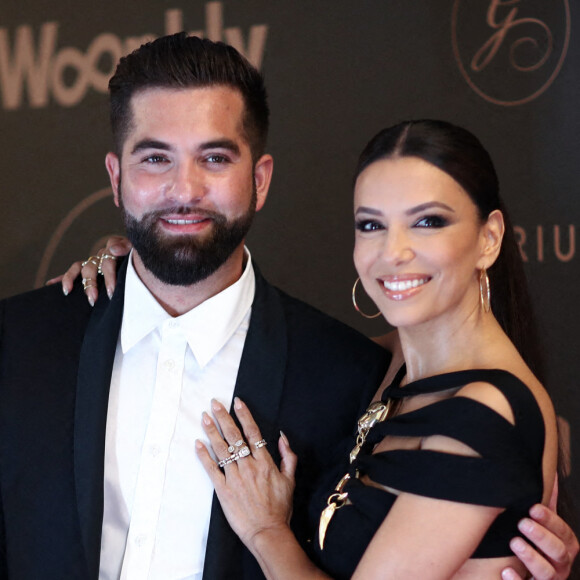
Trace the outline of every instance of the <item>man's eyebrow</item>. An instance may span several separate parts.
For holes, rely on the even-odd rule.
[[[218,140],[209,141],[204,143],[200,145],[199,149],[203,151],[210,149],[225,149],[237,155],[241,154],[240,153],[240,148],[238,144],[234,141],[230,139],[216,139]]]
[[[202,143],[199,147],[199,151],[205,151],[211,149],[224,149],[229,151],[236,155],[240,155],[240,147],[236,142],[230,139],[219,139]],[[135,144],[130,154],[134,154],[144,150],[155,149],[166,151],[169,151],[173,148],[167,143],[153,139],[143,139]]]
[[[427,202],[411,208],[404,213],[409,216],[410,216],[428,209],[435,208],[440,208],[455,213],[455,210],[446,204],[441,202],[434,201],[432,202]]]
[[[169,145],[165,142],[159,141],[152,139],[143,139],[135,144],[130,154],[134,154],[144,150],[151,149],[156,149],[163,150],[167,151],[171,149]]]

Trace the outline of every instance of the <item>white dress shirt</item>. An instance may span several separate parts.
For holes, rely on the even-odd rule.
[[[195,439],[207,440],[201,426],[202,411],[209,411],[212,397],[230,407],[243,348],[249,325],[251,306],[255,291],[255,279],[250,256],[246,249],[246,266],[240,280],[182,316],[172,318],[159,304],[137,276],[130,258],[127,273],[123,317],[112,374],[106,429],[104,490],[104,513],[99,580],[201,580],[209,526],[213,487],[195,453]]]

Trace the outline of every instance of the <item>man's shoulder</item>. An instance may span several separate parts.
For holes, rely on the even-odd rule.
[[[281,303],[284,310],[289,332],[299,334],[309,338],[310,343],[316,342],[320,352],[327,348],[348,350],[352,352],[367,352],[371,356],[385,358],[385,350],[360,332],[313,306],[280,290],[276,289],[280,297]]]

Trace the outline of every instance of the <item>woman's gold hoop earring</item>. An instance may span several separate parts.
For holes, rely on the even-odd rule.
[[[358,306],[356,300],[356,291],[357,285],[360,281],[360,277],[358,278],[357,278],[353,286],[352,293],[352,300],[354,307],[356,310],[358,312],[364,317],[368,319],[373,319],[381,315],[380,311],[378,312],[374,315],[368,315],[361,311],[361,310]]]
[[[480,272],[479,282],[480,296],[480,303],[482,308],[485,313],[489,313],[491,309],[490,294],[490,284],[488,275],[485,268],[482,268]]]

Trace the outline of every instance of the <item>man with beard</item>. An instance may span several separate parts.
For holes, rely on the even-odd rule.
[[[0,412],[0,578],[181,580],[262,579],[257,563],[229,528],[195,452],[194,440],[204,438],[200,417],[214,398],[229,408],[235,395],[247,402],[260,426],[265,440],[248,444],[267,447],[278,462],[276,442],[282,429],[299,457],[292,527],[303,545],[308,547],[307,505],[320,476],[346,451],[346,438],[386,372],[390,355],[357,333],[267,284],[243,244],[254,214],[266,201],[273,168],[272,157],[264,153],[268,124],[266,94],[260,74],[230,46],[180,34],[155,40],[122,59],[110,83],[111,115],[115,149],[105,157],[116,204],[121,208],[134,251],[119,267],[117,288],[110,301],[104,292],[91,310],[78,284],[66,299],[55,285],[1,302]],[[253,461],[249,445],[232,440],[229,461]]]
[[[293,527],[303,543],[308,545],[307,505],[313,489],[348,435],[386,372],[390,356],[361,335],[267,284],[243,244],[254,215],[265,203],[274,164],[271,156],[264,153],[268,126],[268,109],[262,77],[233,47],[180,34],[155,40],[122,59],[109,84],[114,150],[105,157],[116,204],[121,209],[134,250],[118,269],[118,286],[110,301],[105,292],[92,309],[86,302],[80,283],[66,298],[55,285],[1,302],[0,412],[0,577],[24,580],[128,579],[189,580],[263,577],[255,560],[230,529],[195,452],[195,439],[205,439],[200,420],[215,399],[230,408],[234,395],[247,402],[259,421],[270,452],[279,461],[277,442],[282,429],[300,456]],[[232,442],[231,460],[250,461],[254,442]]]

